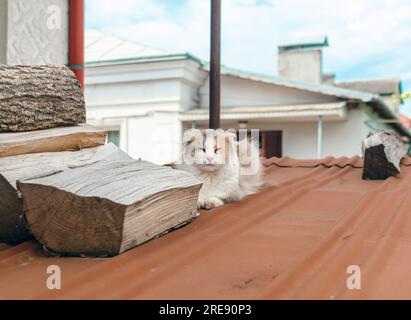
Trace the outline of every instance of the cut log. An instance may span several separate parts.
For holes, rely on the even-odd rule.
[[[11,156],[34,153],[49,152],[72,151],[104,145],[106,140],[106,132],[88,125],[76,125],[78,126],[65,127],[27,132],[13,133],[0,133],[0,157]]]
[[[27,239],[31,235],[23,218],[23,204],[16,187],[16,180],[22,181],[52,175],[64,171],[86,166],[97,162],[127,160],[131,159],[128,155],[112,144],[109,145],[86,149],[75,152],[42,153],[0,158],[0,242],[13,243],[18,243]]]
[[[28,131],[52,128],[60,126],[66,126],[85,123],[86,117],[85,104],[82,90],[79,83],[74,74],[69,68],[62,66],[12,66],[0,65],[0,132],[13,132]]]
[[[388,177],[396,175],[400,173],[400,164],[401,160],[407,153],[408,149],[408,145],[404,143],[393,133],[383,131],[372,135],[362,141],[362,146],[364,161],[362,178],[365,180],[368,179],[387,179]]]
[[[187,223],[197,217],[197,197],[202,184],[191,174],[142,161],[131,160],[99,163],[43,178],[18,182],[18,188],[23,196],[25,217],[34,236],[48,251],[62,255],[100,257],[116,255]]]

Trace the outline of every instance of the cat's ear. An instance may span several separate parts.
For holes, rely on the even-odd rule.
[[[201,139],[203,135],[202,134],[201,130],[197,129],[188,129],[190,130],[186,130],[183,136],[183,143],[186,147],[187,146],[191,144],[198,139]]]

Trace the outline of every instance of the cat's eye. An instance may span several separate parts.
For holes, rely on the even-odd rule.
[[[222,149],[220,148],[215,148],[214,151],[216,153]]]

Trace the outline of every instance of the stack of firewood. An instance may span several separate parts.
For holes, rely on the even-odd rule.
[[[77,80],[68,68],[53,66],[0,66],[0,242],[18,243],[34,236],[49,253],[78,256],[110,256],[118,254],[189,222],[197,216],[196,204],[201,183],[190,174],[145,162],[134,160],[112,144],[105,145],[106,132],[84,124],[85,120],[85,106],[82,91]]]

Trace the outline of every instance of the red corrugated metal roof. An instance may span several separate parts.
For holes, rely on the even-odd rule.
[[[263,191],[240,202],[232,203],[204,213],[195,221],[187,226],[111,259],[46,258],[36,242],[27,242],[15,247],[0,245],[0,298],[7,299],[13,298],[120,299],[250,299],[304,298],[325,299],[360,298],[411,298],[411,167],[411,158],[404,159],[400,176],[381,181],[362,181],[361,158],[328,158],[321,161],[299,161],[287,158],[267,160],[266,180],[268,184]],[[59,265],[62,272],[62,290],[52,292],[46,288],[46,268],[50,265]],[[362,290],[346,289],[347,269],[349,265],[360,265],[362,278]]]
[[[405,115],[401,114],[399,117],[400,120],[404,126],[408,129],[410,129],[411,127],[411,118],[410,118]]]

